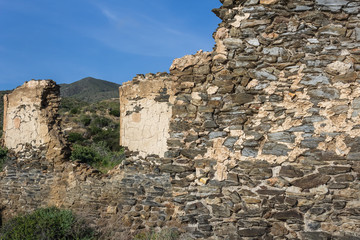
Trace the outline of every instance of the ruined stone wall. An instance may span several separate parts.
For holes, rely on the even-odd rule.
[[[121,133],[122,143],[135,153],[106,176],[83,164],[68,162],[49,163],[42,149],[32,148],[8,162],[0,176],[0,202],[5,217],[47,205],[65,207],[84,214],[101,230],[110,230],[110,239],[117,239],[125,227],[134,231],[145,229],[157,229],[167,226],[176,227],[198,239],[360,239],[359,198],[360,151],[359,84],[359,2],[344,0],[299,0],[295,1],[275,0],[224,0],[222,8],[213,10],[223,21],[214,35],[216,46],[212,53],[201,52],[175,60],[168,75],[163,74],[139,76],[121,88],[121,119],[123,127]],[[127,131],[128,127],[141,129],[137,133],[146,136],[144,140]],[[159,116],[160,127],[145,120],[154,118],[154,113]],[[145,139],[155,139],[156,145],[147,145]],[[148,127],[160,132],[146,133]]]
[[[37,149],[41,148],[45,149],[48,158],[59,158],[63,157],[65,146],[64,141],[59,133],[58,115],[57,112],[60,102],[59,93],[59,88],[54,81],[46,80],[32,80],[17,88],[11,93],[4,96],[4,115],[3,128],[4,134],[3,138],[4,144],[8,149],[17,153],[28,151],[27,145]]]
[[[359,15],[360,3],[355,1],[314,0],[310,1],[253,0],[239,1],[225,0],[221,8],[213,10],[223,21],[214,35],[216,45],[213,53],[201,53],[175,60],[170,70],[170,77],[175,82],[173,91],[175,99],[171,102],[172,114],[167,142],[168,149],[159,170],[170,173],[180,221],[188,225],[187,230],[200,239],[215,236],[220,239],[257,238],[265,237],[313,239],[352,236],[360,237],[359,204],[359,126],[358,108],[359,94]]]

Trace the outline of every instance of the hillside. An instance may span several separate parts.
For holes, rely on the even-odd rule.
[[[113,98],[118,98],[118,89],[120,85],[112,82],[96,79],[91,77],[87,77],[73,83],[69,84],[60,84],[61,88],[60,87],[61,97],[65,98],[69,97],[73,98],[77,100],[91,103],[100,101]]]

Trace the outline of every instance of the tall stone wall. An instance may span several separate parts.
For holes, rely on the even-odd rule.
[[[216,45],[212,53],[201,53],[175,60],[170,70],[170,77],[175,83],[170,91],[174,94],[174,101],[170,102],[172,110],[167,147],[163,164],[158,168],[163,172],[170,172],[172,183],[176,203],[179,207],[180,222],[188,224],[187,230],[200,239],[215,236],[220,239],[257,238],[265,237],[314,239],[353,236],[360,237],[360,222],[358,218],[359,192],[358,107],[359,95],[359,15],[360,4],[355,1],[325,1],[321,0],[305,1],[257,0],[240,1],[226,0],[221,8],[213,10],[223,21],[214,34]]]

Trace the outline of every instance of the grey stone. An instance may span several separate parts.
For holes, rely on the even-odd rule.
[[[287,156],[288,152],[290,152],[290,150],[287,146],[283,144],[279,144],[274,142],[266,142],[264,145],[263,150],[263,154],[273,155],[280,156]]]
[[[345,13],[350,14],[358,14],[360,11],[360,7],[352,7],[348,8],[345,8],[343,9]]]
[[[241,229],[238,231],[238,235],[241,237],[258,237],[264,235],[266,232],[266,228],[257,227],[255,228],[251,228]]]
[[[293,143],[295,140],[295,136],[292,134],[288,132],[277,132],[273,133],[269,133],[268,136],[268,140],[271,141],[276,142],[280,142]]]
[[[224,142],[224,143],[223,145],[231,149],[234,145],[238,139],[238,137],[228,137]]]
[[[314,86],[320,83],[321,84],[329,84],[329,78],[324,75],[308,75],[299,83],[309,86]]]
[[[245,40],[251,45],[255,46],[259,46],[260,44],[258,39],[256,38],[253,38]]]
[[[242,155],[246,157],[256,157],[258,153],[258,150],[256,148],[244,147],[242,150]]]
[[[309,229],[314,230],[314,231],[319,229],[321,226],[322,225],[318,222],[312,222],[308,223],[308,225]]]
[[[297,5],[295,9],[291,9],[296,12],[308,11],[313,9],[313,7],[301,5]]]
[[[356,39],[358,41],[360,41],[360,27],[356,27],[355,29]]]
[[[226,136],[228,134],[225,132],[211,132],[209,133],[209,137],[210,141],[212,139]]]
[[[321,87],[321,88],[310,90],[309,93],[310,97],[317,98],[323,98],[333,100],[339,98],[339,92],[337,89],[329,87]]]
[[[303,215],[295,210],[288,210],[290,211],[278,212],[274,213],[272,216],[273,218],[284,221],[291,219],[297,219],[301,220],[303,219]]]
[[[248,6],[255,5],[259,3],[259,0],[247,0],[245,4],[243,5]]]
[[[266,71],[256,71],[255,74],[256,78],[260,80],[264,79],[272,81],[275,81],[279,79],[274,75],[270,73],[269,73]]]
[[[263,54],[268,55],[275,56],[279,56],[283,54],[284,53],[284,49],[279,47],[274,47],[272,48],[264,48],[263,50]]]
[[[344,6],[348,4],[350,2],[346,0],[316,0],[316,2],[318,5],[331,6]]]

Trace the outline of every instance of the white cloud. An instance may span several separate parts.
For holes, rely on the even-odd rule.
[[[185,54],[191,54],[202,48],[212,47],[213,43],[210,38],[201,37],[187,29],[175,26],[173,19],[163,19],[146,15],[139,12],[135,9],[113,8],[99,4],[95,4],[102,15],[109,20],[109,24],[88,32],[91,37],[118,51],[131,53],[140,55],[173,57],[175,54],[178,58]]]

